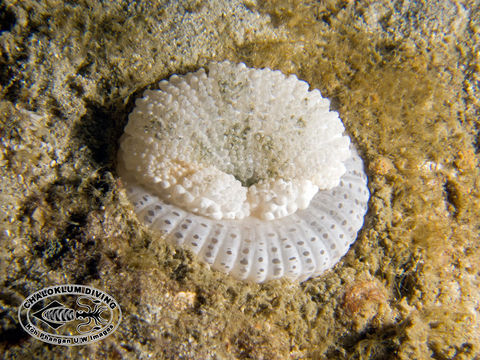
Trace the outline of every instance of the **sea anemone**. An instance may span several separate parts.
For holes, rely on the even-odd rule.
[[[160,81],[159,90],[147,90],[137,102],[120,141],[118,171],[126,186],[128,195],[140,220],[152,229],[160,232],[177,245],[187,247],[215,269],[229,273],[238,278],[259,282],[284,277],[301,281],[317,276],[335,265],[350,247],[363,223],[369,195],[362,162],[350,141],[336,112],[329,110],[329,102],[316,90],[309,91],[307,83],[292,75],[287,77],[279,71],[247,68],[244,64],[212,63],[205,69]]]

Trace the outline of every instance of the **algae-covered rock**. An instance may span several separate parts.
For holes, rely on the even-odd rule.
[[[6,1],[0,3],[0,280],[1,284],[0,351],[7,358],[28,358],[287,359],[473,359],[480,356],[479,200],[479,7],[475,1],[378,1],[173,1]],[[277,280],[262,285],[240,282],[199,263],[190,252],[166,244],[162,238],[143,227],[134,214],[114,167],[118,141],[138,95],[172,74],[196,71],[209,62],[226,59],[259,68],[267,67],[298,76],[332,100],[332,109],[337,111],[366,164],[371,196],[366,222],[354,246],[332,271],[300,284]],[[90,285],[111,295],[119,302],[124,317],[118,329],[105,339],[86,346],[68,347],[46,344],[30,336],[18,323],[17,311],[25,297],[45,287],[65,283]]]

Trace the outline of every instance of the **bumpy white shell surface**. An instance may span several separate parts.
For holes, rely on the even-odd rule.
[[[161,83],[159,92],[147,91],[143,99],[139,99],[120,142],[118,170],[139,219],[152,229],[160,232],[176,245],[189,248],[214,269],[231,274],[239,279],[260,282],[283,277],[301,281],[317,276],[334,266],[354,242],[366,212],[369,194],[362,161],[347,137],[337,114],[328,110],[329,102],[320,96],[318,90],[308,91],[308,85],[294,76],[287,77],[279,72],[266,69],[258,70],[226,62],[210,64],[208,76],[203,70],[180,77],[175,75]],[[242,125],[242,121],[247,121],[252,134],[244,134],[240,149],[229,151],[228,144],[220,135]],[[269,209],[258,216],[247,206],[256,202]],[[252,168],[261,181],[247,188],[236,177],[247,183],[252,177]],[[253,195],[251,189],[256,186],[258,197],[245,206]],[[272,149],[281,150],[279,166]],[[280,188],[289,190],[275,198],[275,190]],[[286,202],[290,211],[282,209],[281,202]],[[268,149],[261,148],[268,136]],[[275,207],[277,214],[271,215],[271,207]],[[292,201],[284,194],[294,194]],[[300,121],[302,130],[294,127]],[[198,211],[203,204],[205,209]]]

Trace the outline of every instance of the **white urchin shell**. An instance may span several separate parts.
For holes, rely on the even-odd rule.
[[[318,90],[308,91],[308,85],[294,76],[287,77],[278,71],[250,69],[241,64],[210,63],[208,75],[203,69],[183,76],[174,76],[160,83],[160,91],[145,91],[144,98],[138,100],[120,143],[118,171],[126,185],[128,195],[140,220],[153,229],[159,231],[177,245],[188,247],[213,268],[231,274],[237,278],[261,282],[282,277],[302,281],[320,274],[334,266],[347,251],[362,226],[369,195],[362,162],[346,135],[337,113],[329,111],[329,101],[321,97]]]

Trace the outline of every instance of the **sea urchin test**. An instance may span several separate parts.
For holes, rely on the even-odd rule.
[[[318,90],[309,91],[309,85],[293,75],[286,76],[279,71],[247,68],[244,64],[210,63],[208,68],[184,75],[174,75],[160,82],[158,90],[148,90],[137,101],[119,144],[118,169],[139,219],[152,229],[160,232],[177,245],[187,247],[215,269],[229,273],[238,278],[259,282],[282,277],[302,281],[315,276],[334,266],[347,251],[362,226],[369,196],[362,162],[344,130],[337,113],[329,110],[329,100],[322,97]]]

